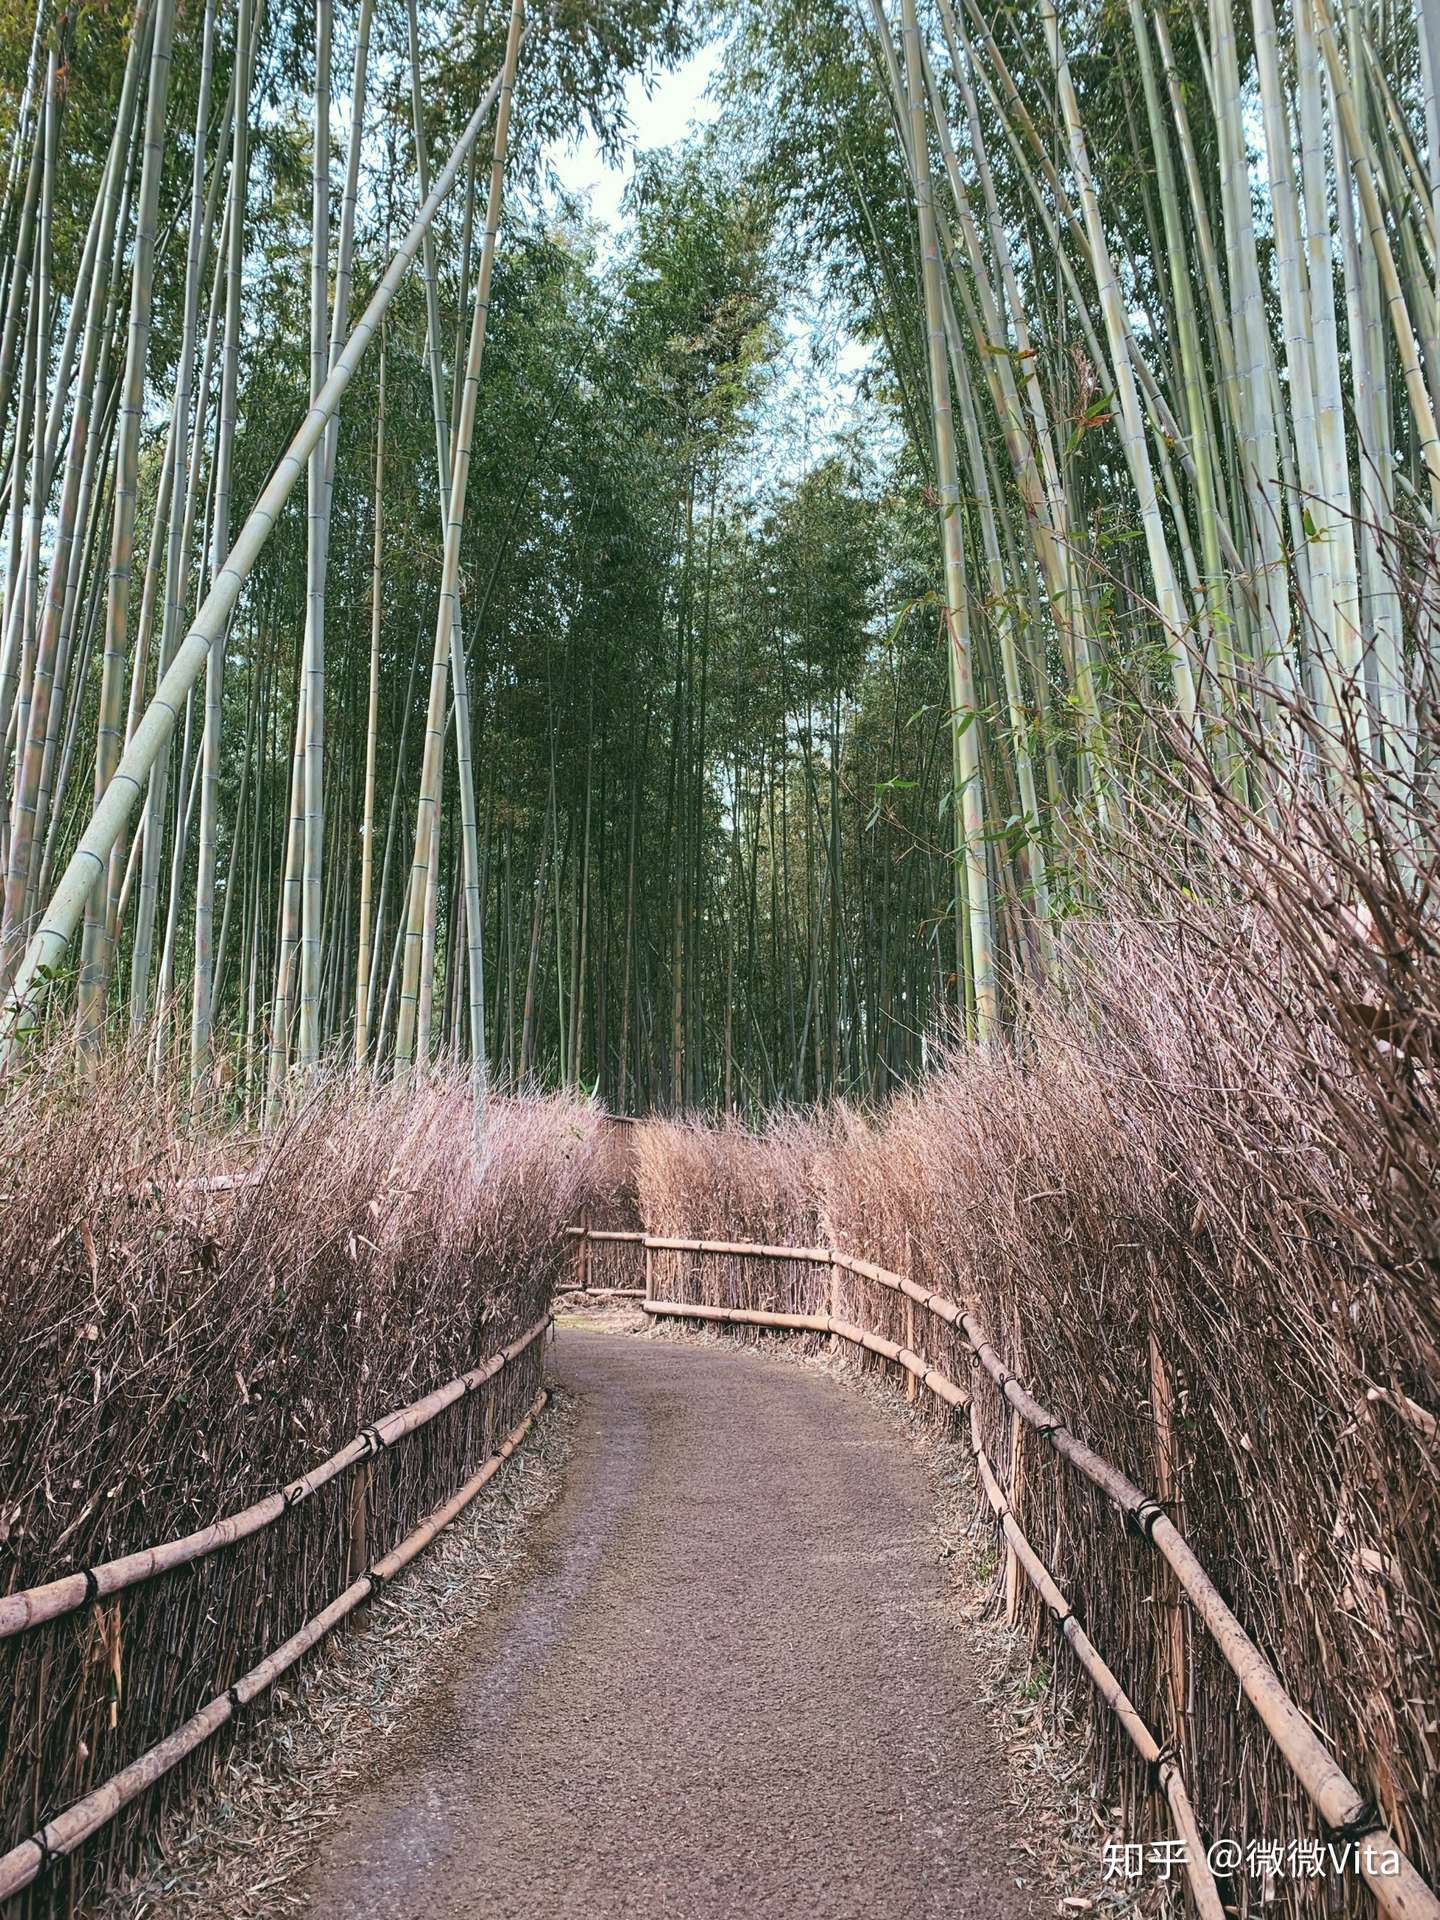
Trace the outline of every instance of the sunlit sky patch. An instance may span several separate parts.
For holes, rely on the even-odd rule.
[[[636,153],[679,143],[693,127],[702,127],[718,117],[720,104],[706,93],[721,64],[722,47],[712,42],[672,71],[653,76],[648,89],[645,76],[632,76],[625,89],[629,132],[625,157],[619,166],[609,166],[596,141],[587,133],[566,143],[555,142],[548,156],[563,188],[588,202],[591,215],[604,232],[612,235],[620,224],[622,199],[633,173]]]

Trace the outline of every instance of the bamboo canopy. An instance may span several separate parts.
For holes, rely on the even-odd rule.
[[[1426,575],[1440,487],[1434,22],[1327,0],[1211,0],[1181,20],[1132,0],[1083,27],[1043,0],[992,20],[977,0],[825,0],[801,15],[742,5],[722,25],[749,80],[722,105],[726,134],[655,163],[613,261],[535,215],[528,190],[577,116],[618,135],[625,74],[683,55],[691,30],[659,7],[477,23],[491,84],[420,0],[390,30],[372,0],[322,1],[301,77],[270,58],[285,25],[256,0],[186,15],[149,0],[121,28],[43,7],[12,47],[14,109],[0,158],[0,870],[0,975],[9,1059],[52,988],[86,1058],[110,1032],[146,1033],[155,1074],[180,1039],[198,1105],[230,1081],[273,1121],[327,1056],[406,1073],[458,1051],[477,1086],[541,1073],[624,1105],[739,1109],[892,1089],[925,1069],[938,1016],[980,1040],[1016,1025],[1061,965],[1062,926],[1173,836],[1217,856],[1216,798],[1272,825],[1289,783],[1352,824],[1377,803],[1417,872],[1437,627]],[[841,330],[872,359],[846,443],[785,475],[759,448],[778,433],[782,201]],[[309,218],[265,211],[275,86]],[[401,223],[408,174],[421,209],[390,264],[423,277],[413,310],[387,271],[358,321],[355,290]],[[261,486],[256,446],[304,390],[295,443]],[[826,382],[809,379],[805,446],[827,442]],[[304,524],[277,517],[304,475]],[[365,356],[388,312],[383,374]]]

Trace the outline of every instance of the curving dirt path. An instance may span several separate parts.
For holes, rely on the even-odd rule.
[[[580,1403],[565,1491],[530,1535],[531,1569],[435,1680],[434,1701],[320,1847],[304,1886],[316,1920],[662,1920],[888,1916],[1030,1920],[1055,1909],[1007,1837],[1005,1755],[975,1693],[964,1637],[945,1617],[942,1579],[928,1538],[932,1501],[920,1464],[879,1412],[822,1378],[732,1350],[565,1328],[554,1351],[551,1373]]]

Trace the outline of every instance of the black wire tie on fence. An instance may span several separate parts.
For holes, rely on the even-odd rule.
[[[1126,1519],[1142,1537],[1153,1544],[1154,1529],[1158,1521],[1165,1516],[1164,1507],[1154,1500],[1146,1500],[1132,1512],[1127,1512]]]
[[[375,1567],[370,1567],[365,1576],[369,1584],[370,1593],[372,1596],[388,1584],[388,1576],[378,1572]]]
[[[46,1837],[46,1829],[43,1827],[30,1837],[30,1844],[35,1846],[40,1856],[39,1874],[48,1873],[55,1862],[64,1856],[51,1847]]]
[[[375,1457],[387,1447],[388,1442],[379,1432],[378,1426],[373,1425],[363,1429],[360,1437],[366,1442],[366,1457]]]
[[[287,1512],[305,1498],[308,1491],[302,1482],[295,1482],[283,1489],[282,1496],[282,1510]]]
[[[1330,1825],[1322,1821],[1329,1843],[1338,1846],[1355,1846],[1370,1834],[1382,1828],[1384,1823],[1376,1802],[1371,1798],[1360,1803],[1349,1819],[1336,1825]]]
[[[224,1697],[229,1707],[232,1718],[238,1718],[246,1703],[239,1694],[237,1686],[233,1685],[227,1689]]]
[[[1075,1608],[1071,1606],[1062,1614],[1053,1615],[1055,1631],[1063,1638],[1066,1624],[1073,1620],[1078,1628],[1083,1629],[1083,1621]]]
[[[83,1570],[84,1590],[84,1605],[98,1600],[99,1595],[98,1579],[94,1569],[88,1567]]]

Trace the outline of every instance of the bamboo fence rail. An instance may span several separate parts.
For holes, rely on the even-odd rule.
[[[985,1494],[1026,1574],[1048,1608],[1071,1651],[1144,1760],[1151,1767],[1167,1801],[1178,1834],[1185,1844],[1185,1867],[1201,1920],[1223,1920],[1224,1911],[1212,1873],[1206,1863],[1206,1850],[1190,1798],[1175,1758],[1163,1750],[1115,1675],[1090,1640],[1067,1598],[1018,1525],[982,1445],[977,1406],[970,1402],[972,1450]]]
[[[219,1734],[243,1705],[369,1596],[356,1585],[366,1570],[383,1579],[388,1565],[373,1554],[399,1536],[414,1553],[452,1516],[457,1481],[478,1492],[476,1465],[494,1454],[494,1438],[515,1424],[542,1384],[542,1341],[552,1322],[549,1309],[488,1358],[408,1404],[382,1414],[320,1464],[265,1498],[196,1531],[0,1597],[0,1688],[5,1792],[0,1798],[0,1904],[17,1894],[16,1911],[36,1916],[73,1911],[89,1883],[128,1856],[153,1816],[153,1799],[173,1801],[221,1763]]]
[[[0,1857],[0,1901],[30,1886],[55,1860],[63,1859],[219,1731],[379,1589],[412,1562],[469,1505],[519,1445],[548,1398],[542,1388],[524,1418],[480,1468],[452,1496],[279,1647],[147,1752]]]
[[[1373,1801],[1362,1795],[1333,1757],[1227,1603],[1162,1505],[1076,1436],[1010,1373],[974,1313],[904,1276],[842,1251],[636,1234],[624,1236],[644,1252],[647,1285],[644,1311],[658,1317],[679,1317],[831,1334],[897,1365],[953,1407],[971,1406],[972,1443],[983,1488],[1017,1562],[1061,1625],[1071,1649],[1144,1758],[1157,1770],[1189,1856],[1199,1835],[1187,1795],[1178,1807],[1165,1769],[1174,1770],[1101,1657],[1084,1636],[1058,1586],[1022,1534],[983,1451],[975,1397],[907,1347],[853,1324],[833,1313],[776,1312],[655,1298],[653,1256],[658,1253],[796,1262],[829,1269],[832,1307],[837,1273],[845,1272],[894,1293],[937,1317],[961,1339],[1016,1417],[1118,1507],[1129,1526],[1165,1560],[1334,1842],[1351,1844],[1353,1861],[1382,1912],[1396,1920],[1440,1920],[1440,1902],[1395,1841]],[[1216,1913],[1207,1896],[1195,1895],[1201,1913]]]
[[[601,1301],[644,1297],[644,1287],[596,1285],[593,1276],[592,1243],[597,1242],[605,1246],[632,1241],[634,1236],[631,1232],[589,1228],[585,1226],[573,1226],[566,1230],[574,1241],[577,1278],[573,1289]]]
[[[415,1402],[377,1420],[318,1466],[264,1499],[188,1535],[133,1552],[85,1570],[0,1598],[0,1639],[17,1634],[100,1599],[231,1546],[275,1524],[289,1510],[356,1465],[418,1430],[498,1375],[548,1330],[552,1319],[548,1313],[483,1365],[451,1380]]]

